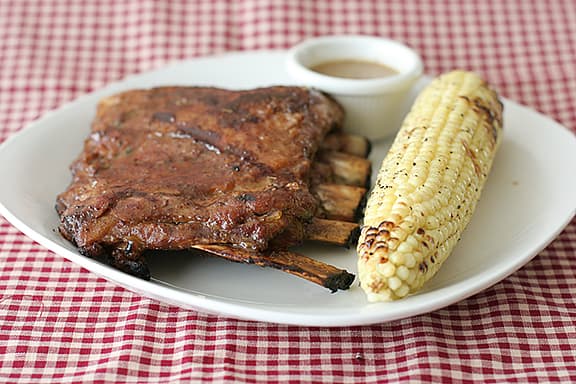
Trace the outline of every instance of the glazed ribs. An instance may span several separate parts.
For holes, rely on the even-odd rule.
[[[81,254],[102,260],[119,269],[142,278],[150,278],[144,255],[147,250],[199,250],[232,260],[279,268],[335,290],[348,288],[354,277],[347,272],[289,251],[290,247],[309,239],[349,245],[357,234],[357,214],[363,203],[371,165],[366,159],[368,144],[365,139],[338,133],[344,117],[341,107],[326,95],[304,88],[279,86],[240,91],[195,87],[168,87],[128,91],[100,100],[89,137],[85,141],[83,151],[71,166],[73,180],[67,189],[57,197],[56,209],[60,217],[59,233],[77,246]]]

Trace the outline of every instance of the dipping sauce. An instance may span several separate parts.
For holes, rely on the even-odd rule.
[[[398,73],[395,69],[379,63],[356,60],[340,60],[336,61],[332,61],[319,64],[310,68],[310,69],[314,71],[328,76],[355,79],[365,79],[386,77],[394,75]]]

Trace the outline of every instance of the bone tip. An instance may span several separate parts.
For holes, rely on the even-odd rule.
[[[362,186],[367,189],[370,189],[371,185],[371,181],[372,169],[371,165],[370,165],[366,173],[366,177],[363,185]]]
[[[124,272],[136,277],[149,281],[151,277],[151,273],[147,264],[142,258],[137,260],[131,260],[113,261],[115,267],[123,271]]]
[[[360,226],[356,226],[353,230],[351,230],[347,239],[344,245],[347,249],[349,249],[356,246],[357,243],[360,235]]]
[[[367,203],[368,193],[365,193],[356,208],[353,215],[353,221],[355,222],[359,222],[364,216],[364,211]]]
[[[324,286],[329,289],[334,293],[339,290],[348,290],[355,279],[355,275],[343,270],[342,272],[331,276],[327,279]]]
[[[365,139],[366,145],[366,147],[364,155],[365,158],[368,158],[371,152],[372,152],[373,146],[371,141],[367,139]]]

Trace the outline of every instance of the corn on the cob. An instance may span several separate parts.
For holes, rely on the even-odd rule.
[[[419,95],[403,124],[379,171],[376,184],[369,197],[357,250],[359,279],[369,301],[387,301],[401,298],[420,289],[424,283],[434,275],[451,252],[471,218],[501,139],[502,121],[502,105],[496,93],[476,74],[463,71],[454,71],[438,77]]]

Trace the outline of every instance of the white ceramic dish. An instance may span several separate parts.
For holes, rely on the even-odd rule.
[[[231,88],[244,88],[291,82],[283,67],[285,52],[249,52],[184,61],[156,71],[132,77],[81,98],[37,120],[0,146],[0,213],[28,236],[60,255],[109,280],[143,295],[183,307],[245,319],[312,326],[348,326],[390,321],[429,312],[456,302],[489,287],[520,268],[556,237],[573,216],[576,208],[576,141],[574,135],[551,119],[510,101],[505,101],[505,132],[502,146],[476,213],[461,241],[438,275],[419,293],[397,302],[368,304],[357,283],[348,291],[333,294],[313,284],[277,271],[232,263],[214,258],[176,256],[165,263],[157,259],[150,260],[153,281],[144,281],[82,256],[55,232],[58,221],[54,208],[54,199],[69,183],[68,165],[79,152],[93,116],[97,99],[121,90],[171,84],[194,85],[213,85]],[[354,252],[328,247],[309,247],[302,250],[307,254],[353,271],[356,263]],[[388,142],[377,142],[372,155],[376,169],[388,146]]]

